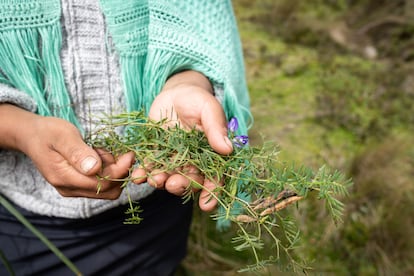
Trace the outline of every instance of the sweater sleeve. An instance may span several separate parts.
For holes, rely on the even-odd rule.
[[[5,84],[0,83],[0,103],[9,103],[15,105],[32,112],[35,112],[37,108],[36,102],[28,95],[16,89]]]

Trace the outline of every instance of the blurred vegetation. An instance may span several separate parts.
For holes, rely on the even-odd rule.
[[[414,205],[414,79],[414,0],[263,0],[259,1],[233,0],[243,44],[246,66],[246,73],[252,100],[252,111],[255,118],[254,126],[249,133],[253,143],[261,143],[263,139],[276,142],[281,148],[280,159],[317,168],[323,163],[340,170],[355,180],[349,198],[343,199],[347,206],[343,224],[333,225],[317,202],[308,201],[300,204],[300,208],[288,210],[299,222],[303,238],[296,254],[311,261],[312,270],[309,274],[338,275],[414,275],[414,217],[411,210]],[[195,212],[188,257],[182,265],[186,275],[237,275],[237,269],[245,263],[247,256],[233,254],[228,233],[217,232],[214,225],[206,215]],[[273,268],[268,268],[262,275],[288,275]]]

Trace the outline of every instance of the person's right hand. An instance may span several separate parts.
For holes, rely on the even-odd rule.
[[[134,154],[130,152],[116,158],[111,154],[103,149],[94,149],[85,144],[77,128],[72,124],[62,119],[51,117],[43,117],[9,104],[0,104],[0,118],[4,119],[0,127],[0,147],[12,148],[21,151],[30,157],[40,172],[49,183],[54,186],[61,195],[67,197],[81,197],[111,199],[118,198],[122,190],[120,181],[111,181],[127,176],[134,161]],[[100,185],[99,193],[97,193],[98,185]],[[97,175],[107,179],[99,178]]]

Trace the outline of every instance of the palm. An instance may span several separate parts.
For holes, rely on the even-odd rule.
[[[181,128],[188,129],[195,128],[205,133],[208,140],[213,149],[219,153],[224,154],[229,154],[232,150],[231,142],[228,141],[225,115],[220,103],[217,100],[210,92],[198,86],[186,84],[171,87],[162,91],[155,99],[150,109],[149,117],[154,120],[158,120],[167,119],[167,125],[173,125],[178,124]],[[152,177],[147,179],[148,183],[159,188],[162,187],[174,194],[179,195],[184,192],[190,181],[188,177],[201,184],[208,189],[201,191],[199,202],[200,208],[207,211],[213,209],[217,202],[214,200],[208,200],[210,196],[207,190],[214,190],[216,184],[204,178],[199,172],[197,168],[190,168],[190,173],[187,172],[187,177],[175,172],[164,172],[154,171],[151,173]],[[147,173],[144,168],[138,168],[131,175],[137,178],[136,183],[142,183]]]
[[[207,105],[219,105],[213,95],[206,91],[198,87],[190,86],[183,87],[177,87],[164,91],[156,97],[151,107],[149,115],[150,118],[156,120],[167,119],[170,125],[178,123],[181,127],[187,129],[195,127],[203,132],[204,130],[202,121],[203,117],[203,110],[208,109]]]

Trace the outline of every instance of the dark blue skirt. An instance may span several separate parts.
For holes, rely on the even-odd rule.
[[[185,256],[192,212],[192,201],[184,204],[182,199],[164,191],[158,190],[138,203],[144,211],[140,214],[143,219],[139,225],[127,225],[123,223],[126,217],[125,212],[128,206],[122,206],[108,211],[88,219],[68,219],[40,216],[19,208],[18,209],[34,226],[51,240],[77,267],[83,275],[152,275],[172,275],[177,267]],[[54,275],[61,276],[74,274],[49,249],[6,210],[0,205],[0,248],[17,276],[26,275]],[[0,275],[9,275],[3,263],[0,261]]]

